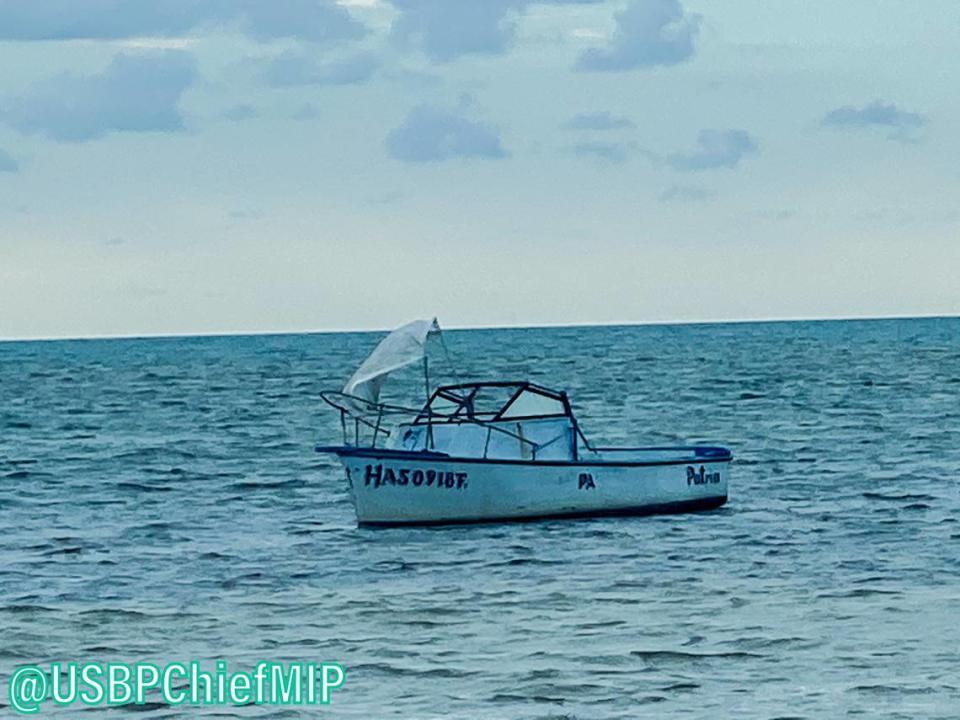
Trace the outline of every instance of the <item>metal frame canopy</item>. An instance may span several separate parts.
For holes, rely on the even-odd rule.
[[[527,381],[496,381],[492,382],[472,382],[441,386],[435,390],[424,407],[417,415],[413,424],[491,422],[566,417],[573,419],[573,413],[566,392],[553,390]]]
[[[320,392],[321,399],[339,411],[344,440],[344,446],[348,444],[347,418],[353,421],[354,447],[360,446],[362,426],[371,430],[370,447],[375,447],[378,435],[391,436],[390,432],[381,425],[385,416],[404,414],[415,418],[408,424],[428,427],[428,433],[432,433],[431,426],[443,424],[475,424],[514,438],[537,449],[537,444],[511,429],[514,422],[557,418],[568,418],[576,434],[589,446],[575,418],[566,393],[549,389],[526,381],[492,381],[463,383],[438,387],[430,396],[428,402],[419,410],[377,402],[335,391]],[[375,416],[375,420],[368,420],[365,416]],[[574,446],[574,458],[578,452]]]

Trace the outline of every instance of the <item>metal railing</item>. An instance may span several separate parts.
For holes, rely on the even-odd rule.
[[[383,403],[379,403],[338,391],[324,391],[319,394],[323,401],[338,411],[340,418],[344,446],[376,448],[380,435],[388,437],[392,434],[382,426],[385,417],[401,415],[407,417],[426,418],[427,438],[427,449],[434,449],[432,421],[435,417],[438,422],[478,425],[487,429],[487,436],[484,448],[484,457],[486,458],[492,432],[497,432],[513,438],[530,447],[532,459],[536,459],[537,451],[555,442],[558,438],[540,444],[496,424],[472,417],[438,412],[429,408],[417,409]],[[361,428],[369,429],[369,437],[364,439]],[[352,444],[350,436],[351,424],[353,436]]]

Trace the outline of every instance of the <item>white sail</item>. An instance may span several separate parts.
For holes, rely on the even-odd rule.
[[[426,351],[426,342],[429,336],[441,332],[436,318],[429,320],[417,320],[396,329],[380,342],[369,356],[354,373],[344,387],[343,392],[374,403],[378,402],[380,390],[389,373],[412,364],[422,361]]]

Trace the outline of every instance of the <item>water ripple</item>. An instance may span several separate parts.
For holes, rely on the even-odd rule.
[[[340,422],[322,410],[318,391],[339,386],[377,339],[369,334],[308,335],[0,344],[0,682],[17,663],[62,660],[225,660],[237,669],[267,658],[342,661],[349,681],[326,712],[331,718],[598,719],[648,716],[708,718],[955,717],[960,701],[956,673],[960,516],[960,320],[485,330],[448,333],[447,342],[464,379],[519,375],[568,390],[587,433],[600,444],[715,442],[734,448],[730,505],[716,512],[685,516],[379,531],[356,528],[341,472],[334,461],[310,452],[316,440],[337,441]],[[190,710],[190,716],[307,718],[296,708],[246,707]],[[400,378],[391,391],[398,401],[418,394],[420,377]],[[184,717],[160,703],[134,708],[145,717]]]

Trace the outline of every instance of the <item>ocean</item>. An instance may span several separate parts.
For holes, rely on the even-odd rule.
[[[728,446],[734,452],[729,503],[716,511],[684,515],[410,529],[358,529],[337,459],[313,453],[315,443],[340,441],[339,419],[318,399],[321,389],[339,389],[381,335],[360,333],[0,343],[0,716],[11,716],[6,681],[17,665],[72,661],[225,661],[233,668],[252,668],[259,660],[340,662],[347,679],[324,708],[262,706],[174,707],[157,702],[139,708],[136,717],[611,719],[616,718],[956,718],[960,712],[960,319],[892,320],[474,330],[445,333],[455,373],[441,356],[430,366],[437,379],[527,379],[568,392],[586,435],[600,444],[663,445],[699,442]],[[387,396],[410,403],[423,399],[421,375],[400,375]],[[131,708],[91,708],[83,717],[131,715]],[[77,715],[73,707],[45,710],[41,716]]]

